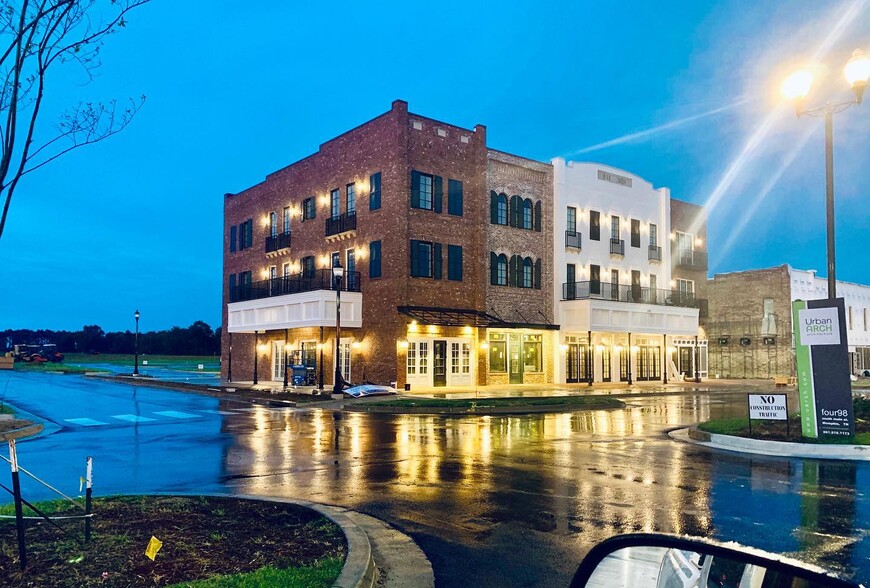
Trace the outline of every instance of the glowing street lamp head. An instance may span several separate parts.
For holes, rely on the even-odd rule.
[[[797,101],[803,100],[808,95],[813,83],[813,75],[811,71],[805,69],[794,72],[784,79],[781,88],[781,93],[784,98],[788,100]]]
[[[856,95],[859,105],[862,101],[864,92],[868,85],[868,80],[870,80],[870,58],[864,54],[861,49],[856,49],[844,69],[844,73],[846,80],[852,87]]]

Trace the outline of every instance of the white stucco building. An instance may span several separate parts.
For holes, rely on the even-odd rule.
[[[676,278],[677,268],[706,273],[706,252],[702,251],[703,238],[685,238],[689,231],[676,231],[672,225],[671,197],[668,188],[657,188],[638,176],[602,164],[569,162],[559,158],[552,160],[554,171],[554,310],[561,340],[555,351],[556,381],[562,383],[593,381],[602,382],[667,380],[678,376],[678,372],[698,377],[706,376],[706,340],[698,341],[700,303],[693,282]],[[690,232],[696,235],[707,234],[705,225]]]

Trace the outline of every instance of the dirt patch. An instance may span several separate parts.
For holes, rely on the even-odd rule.
[[[0,577],[7,586],[130,587],[161,586],[221,575],[249,572],[268,566],[279,568],[309,566],[328,558],[345,559],[347,551],[346,541],[339,527],[315,511],[298,505],[218,497],[145,497],[110,497],[95,500],[91,542],[83,545],[45,522],[28,521],[26,532],[28,568],[20,571],[14,520],[5,519],[0,522]],[[164,543],[153,562],[143,554],[152,535]],[[68,532],[83,540],[83,522],[79,521],[61,521]],[[52,516],[81,514],[74,509],[63,508]]]

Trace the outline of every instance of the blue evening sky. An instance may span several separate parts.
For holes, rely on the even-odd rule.
[[[841,70],[855,47],[870,51],[870,1],[745,0],[638,2],[468,2],[408,3],[173,2],[158,0],[130,14],[128,27],[107,40],[98,79],[87,85],[75,69],[64,70],[52,79],[43,124],[53,125],[50,114],[77,101],[147,95],[147,103],[128,130],[100,144],[78,150],[23,181],[13,201],[6,232],[0,241],[0,328],[77,329],[95,323],[110,331],[133,328],[133,310],[140,309],[144,331],[203,320],[216,327],[220,323],[222,194],[243,190],[269,173],[315,151],[320,143],[389,109],[394,98],[407,99],[413,112],[466,127],[485,123],[490,147],[545,161],[556,156],[615,165],[671,190],[674,197],[709,206],[710,274],[783,264],[825,272],[824,139],[822,120],[798,118],[776,100],[778,81],[791,65],[813,57],[831,68],[825,83],[836,100],[852,97]],[[866,229],[870,224],[870,100],[835,118],[838,278],[869,284]]]

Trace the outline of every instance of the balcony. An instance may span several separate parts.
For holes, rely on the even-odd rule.
[[[675,290],[659,289],[628,285],[618,285],[597,281],[587,281],[583,282],[562,283],[562,300],[572,300],[595,299],[678,307],[687,308],[706,308],[708,301],[695,298],[693,294],[681,292]]]
[[[581,234],[575,231],[565,230],[565,247],[568,248],[579,250],[581,249]]]
[[[281,249],[290,248],[291,244],[291,234],[290,231],[267,237],[265,243],[265,252],[269,253],[277,251]]]
[[[661,262],[662,258],[662,248],[659,246],[650,245],[648,248],[648,261],[656,261]]]
[[[610,251],[611,255],[619,255],[624,256],[625,243],[623,239],[611,238],[610,241]]]
[[[309,277],[301,274],[275,278],[236,286],[230,290],[228,302],[232,303],[320,290],[335,290],[331,268],[315,270]],[[342,291],[355,292],[360,292],[360,272],[346,272],[342,282]]]
[[[675,263],[676,267],[692,271],[707,271],[708,267],[708,261],[707,252],[703,251],[687,249],[677,249],[675,257]]]
[[[325,228],[325,236],[328,237],[342,234],[351,231],[355,231],[357,226],[356,221],[356,212],[350,212],[326,219]]]

